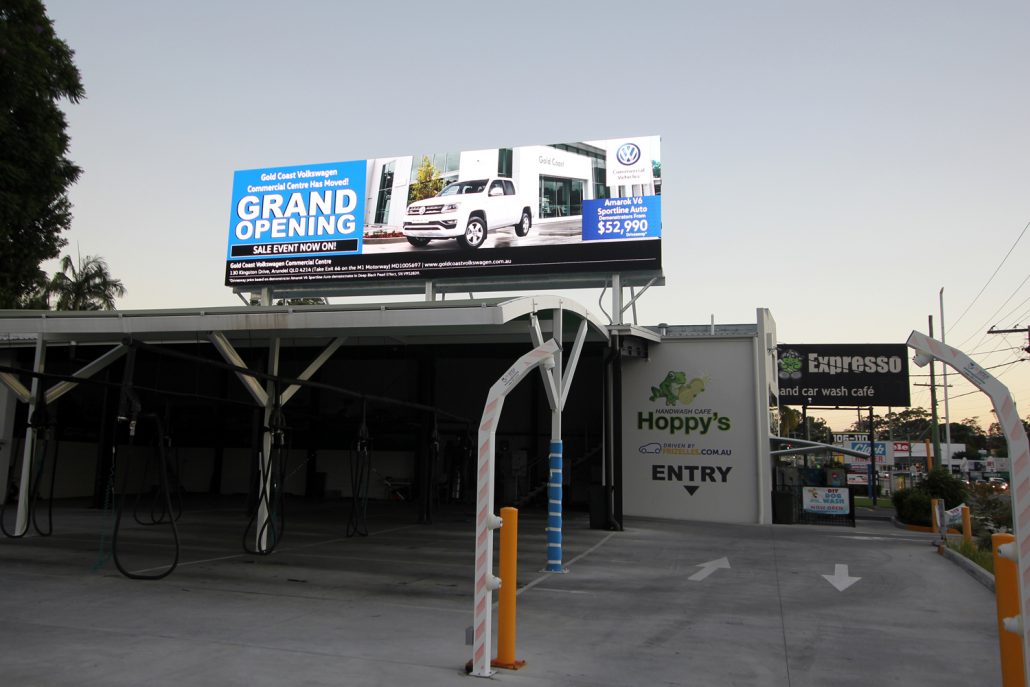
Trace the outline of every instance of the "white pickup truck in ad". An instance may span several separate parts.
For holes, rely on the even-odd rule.
[[[426,246],[432,240],[456,238],[462,247],[477,248],[483,244],[489,231],[511,226],[519,237],[527,235],[532,225],[531,207],[517,191],[513,180],[504,177],[461,181],[447,185],[434,197],[413,202],[408,206],[402,232],[413,246]]]

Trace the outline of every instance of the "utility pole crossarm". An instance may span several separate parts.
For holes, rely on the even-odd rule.
[[[996,329],[993,327],[987,331],[987,334],[998,334],[1021,333],[1027,333],[1027,346],[1022,349],[1027,353],[1030,354],[1030,324],[1026,328],[1006,329]]]

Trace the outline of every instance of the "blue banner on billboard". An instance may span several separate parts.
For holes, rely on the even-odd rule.
[[[227,258],[231,260],[293,256],[340,255],[360,253],[363,233],[364,197],[366,162],[362,160],[265,169],[237,171],[234,176],[233,193]]]
[[[601,240],[655,238],[661,237],[661,195],[583,200],[582,240]]]

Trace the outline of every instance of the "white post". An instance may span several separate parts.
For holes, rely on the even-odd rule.
[[[38,432],[32,424],[38,403],[42,398],[43,381],[39,376],[34,376],[31,383],[31,396],[28,406],[28,425],[26,429],[23,453],[22,466],[17,514],[15,529],[15,536],[22,536],[27,533],[29,526],[29,494],[36,443]],[[45,366],[46,350],[46,344],[41,334],[37,337],[35,355],[34,372],[39,373],[43,372]]]
[[[258,508],[255,528],[256,550],[260,552],[268,552],[268,540],[270,515],[269,508],[272,498],[271,460],[272,440],[271,420],[273,411],[279,400],[274,382],[270,380],[266,384],[266,393],[263,417],[262,451],[259,457],[259,477]],[[268,374],[278,375],[280,339],[275,337],[270,343],[268,363]]]
[[[492,592],[500,587],[500,580],[492,574],[493,556],[493,531],[501,526],[501,520],[494,513],[495,445],[496,429],[505,397],[533,368],[554,366],[554,357],[558,347],[553,339],[522,355],[494,384],[489,390],[478,434],[477,491],[475,546],[474,601],[472,676],[489,677],[493,672],[490,666],[490,656],[492,645]]]
[[[612,317],[614,326],[623,324],[623,311],[622,296],[621,277],[618,273],[612,275]]]

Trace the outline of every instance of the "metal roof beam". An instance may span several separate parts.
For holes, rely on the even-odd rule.
[[[557,403],[559,402],[555,381],[549,370],[541,366],[539,369],[543,379],[544,387],[549,406],[552,410],[558,407]],[[542,346],[544,342],[539,322],[538,316],[534,313],[530,317],[530,330],[532,341],[534,348],[538,348]],[[561,342],[557,342],[560,350]]]
[[[120,344],[90,363],[86,365],[72,375],[77,378],[84,379],[89,378],[126,354],[128,347],[124,344]],[[45,392],[45,403],[50,404],[78,386],[78,382],[66,381],[60,381]]]
[[[13,391],[21,402],[25,403],[29,403],[31,399],[31,393],[14,374],[7,372],[0,372],[0,381]]]
[[[571,385],[571,381],[575,372],[586,337],[588,323],[586,319],[582,319],[579,326],[570,355],[563,373],[563,377],[561,387],[561,408],[563,409],[565,405]]]
[[[208,335],[211,342],[227,362],[237,367],[244,368],[248,367],[222,332],[212,331]],[[257,380],[252,376],[242,372],[237,372],[237,376],[259,406],[265,407],[268,399],[268,395]]]
[[[333,340],[297,378],[302,381],[307,381],[319,370],[342,345],[345,341],[347,337],[340,337]],[[283,392],[280,398],[280,405],[285,405],[297,392],[301,388],[301,384],[292,384]]]

